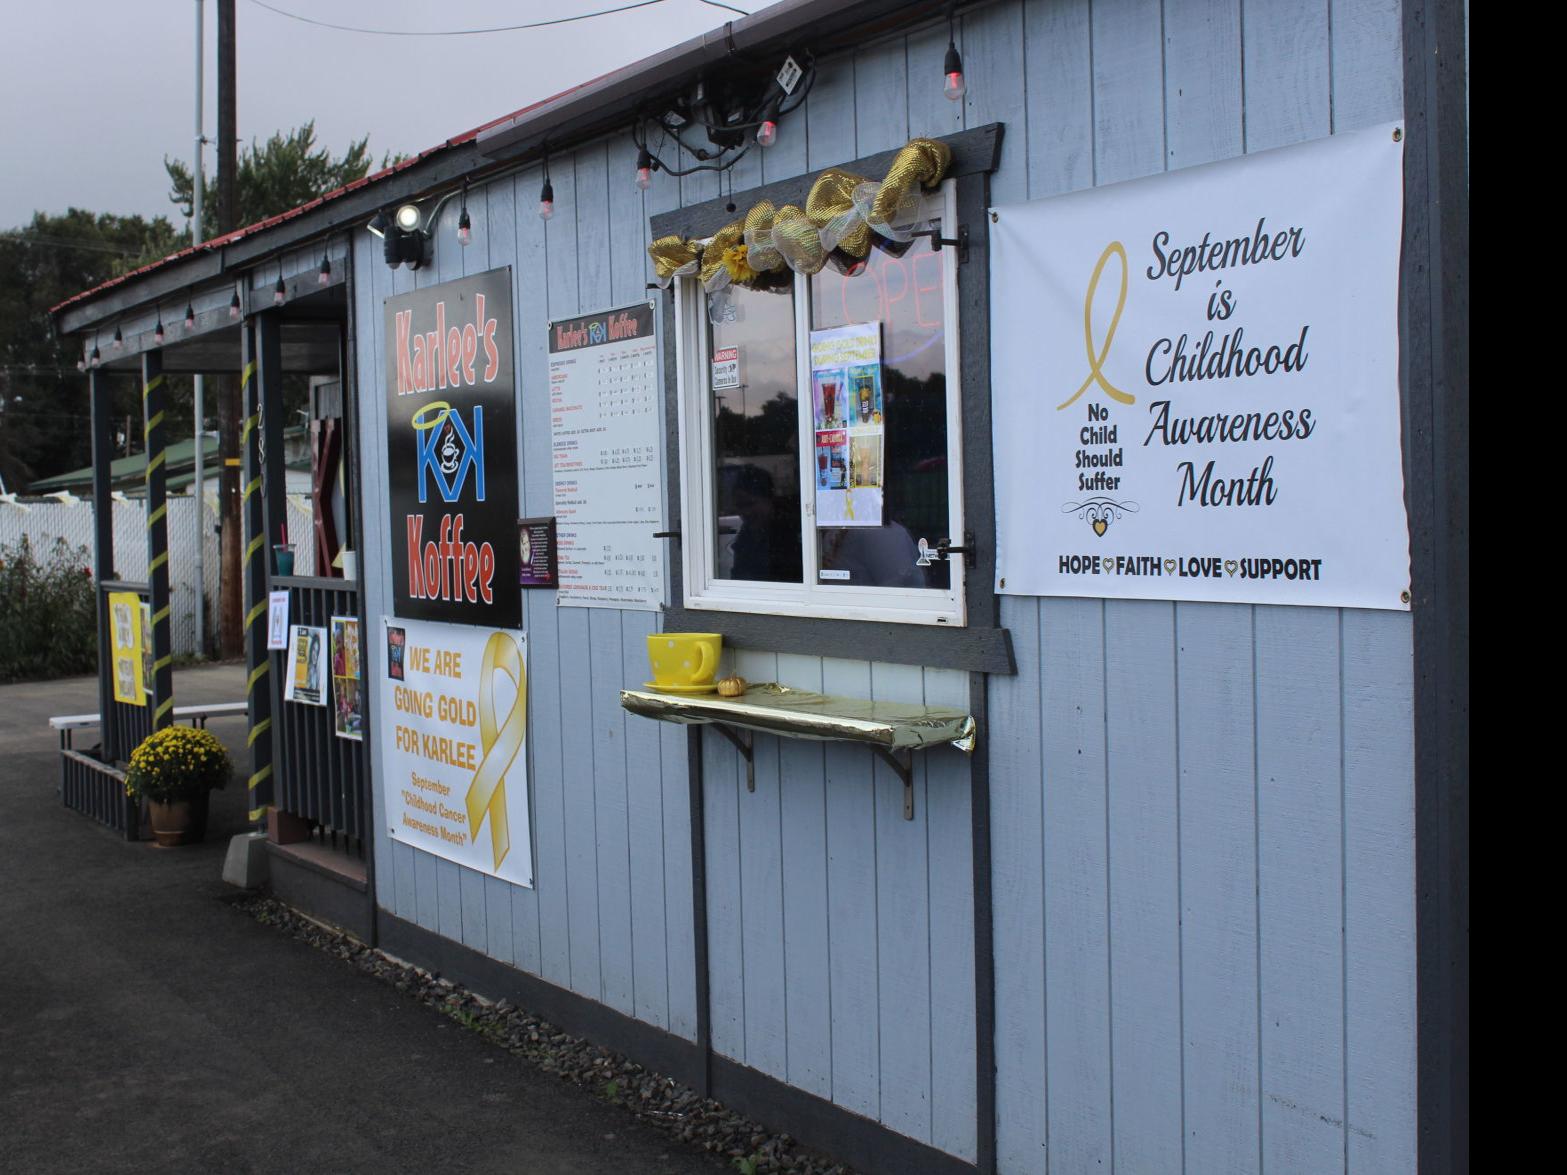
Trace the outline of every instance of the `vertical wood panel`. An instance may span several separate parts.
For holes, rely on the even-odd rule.
[[[1174,604],[1151,601],[1119,601],[1106,604],[1105,636],[1106,751],[1108,794],[1112,1060],[1116,1164],[1129,1171],[1179,1170],[1182,1156],[1178,792]]]
[[[623,655],[620,611],[606,608],[582,609],[587,614],[591,647],[591,720],[595,842],[599,904],[600,962],[603,998],[611,1007],[628,1014],[634,1010],[633,958],[625,740],[626,712],[619,706],[619,691],[623,685]]]
[[[1049,1163],[1061,1171],[1075,1171],[1113,1164],[1108,964],[1109,950],[1103,654],[1104,648],[1104,606],[1095,600],[1055,599],[1041,601],[1041,709],[1043,726],[1046,1013]]]
[[[709,995],[712,1042],[715,1052],[736,1060],[745,1061],[745,965],[742,943],[739,843],[740,803],[750,798],[744,786],[743,763],[734,748],[716,730],[702,728],[704,784],[704,831],[708,927]]]
[[[459,890],[461,909],[461,941],[466,945],[481,952],[488,950],[487,909],[485,894],[485,875],[477,870],[459,866]],[[510,920],[508,911],[506,921],[508,933]]]
[[[930,1047],[932,1060],[931,1143],[937,1147],[973,1161],[976,1154],[976,1065],[974,888],[970,757],[954,748],[936,748],[915,758],[925,776],[924,796],[928,859],[931,1030]],[[926,669],[922,672],[925,703],[968,710],[970,704],[968,672]]]
[[[1161,14],[1159,0],[1096,0],[1092,7],[1093,94],[1094,112],[1094,182],[1099,185],[1136,178],[1163,170],[1165,156],[1163,91],[1164,47],[1161,43]]]
[[[531,683],[529,754],[535,825],[535,889],[538,911],[538,938],[535,972],[560,986],[571,986],[570,880],[566,866],[563,750],[561,742],[560,644],[554,592],[531,590],[523,593],[524,619],[528,632]],[[523,480],[524,510],[528,516],[553,514],[549,390],[547,370],[547,327],[552,302],[575,298],[575,264],[569,256],[553,267],[547,246],[551,235],[564,235],[537,215],[537,193],[542,185],[542,171],[522,172],[513,182],[513,211],[518,247],[516,297],[518,323],[517,359],[521,376]],[[557,200],[564,189],[570,211],[575,178],[569,174],[555,184]],[[515,943],[519,963],[527,957],[525,943]]]
[[[808,126],[807,153],[808,170],[814,171],[852,161],[856,157],[855,138],[855,62],[852,56],[841,55],[819,64],[817,77],[805,108]]]
[[[681,840],[666,846],[659,728],[665,724],[628,716],[625,722],[628,845],[633,983],[636,1017],[668,1029],[669,1009],[664,861],[666,851],[680,852]],[[645,637],[652,632],[656,616],[652,612],[622,612],[622,684],[640,685],[648,666]]]
[[[1305,3],[1296,0],[1243,0],[1246,151],[1253,152],[1294,143],[1331,132],[1329,44],[1328,33],[1329,10],[1327,0]]]
[[[963,57],[966,79],[972,79],[963,103],[965,123],[971,128],[1001,121],[1008,127],[1001,146],[1008,163],[992,177],[991,192],[994,203],[1002,203],[1025,197],[1027,189],[1028,116],[1024,53],[1025,38],[1024,15],[1020,4],[1006,4],[982,7],[963,16]],[[943,76],[938,69],[931,74],[926,86],[939,86]]]
[[[784,993],[789,1083],[826,1098],[831,1098],[831,1030],[827,866],[826,788],[823,744],[800,740],[780,740],[780,806],[783,888]],[[778,654],[777,680],[784,685],[818,692],[822,691],[822,661],[818,657]]]
[[[1176,605],[1179,711],[1182,938],[1186,1170],[1251,1172],[1260,1166],[1260,1114],[1257,1065],[1259,1040],[1254,708],[1252,609],[1244,605]]]
[[[1046,1161],[1047,1095],[1045,1020],[1042,733],[1039,600],[1002,596],[1000,620],[1011,632],[1018,673],[1013,678],[990,677],[987,704],[990,720],[992,895],[995,955],[997,1148],[999,1169],[1020,1172],[1042,1170]]]
[[[780,738],[758,733],[753,740],[755,792],[748,791],[743,782],[738,786],[738,845],[745,1022],[745,1060],[748,1065],[780,1078],[788,1072],[782,874],[782,846],[780,814]],[[777,655],[743,648],[735,653],[736,671],[752,681],[776,681]],[[744,778],[743,763],[736,766],[740,779]]]
[[[590,653],[589,610],[569,607],[557,609],[561,693],[566,865],[571,954],[569,979],[572,989],[596,999],[603,999],[600,947],[599,898],[595,797],[596,747],[583,744],[583,724],[593,719],[593,688]]]
[[[1336,134],[1403,117],[1403,93],[1401,4],[1396,0],[1333,0],[1330,7],[1332,123]]]
[[[874,758],[879,1012],[880,1017],[881,1121],[904,1134],[929,1142],[931,1117],[931,1007],[926,778],[922,769],[914,774],[915,819],[903,819],[904,785],[886,764]],[[873,699],[916,703],[923,702],[923,675],[919,667],[876,663],[870,668]],[[864,747],[851,748],[863,766],[870,755]]]
[[[413,874],[416,880],[416,904],[415,913],[419,926],[429,930],[438,930],[437,858],[429,854],[409,848],[414,858]]]
[[[832,1097],[836,1103],[865,1116],[876,1117],[880,1106],[880,1022],[878,1002],[878,925],[875,795],[867,776],[864,749],[830,742],[825,748],[828,860],[828,915],[832,1061]],[[823,688],[828,694],[870,697],[871,675],[868,663],[828,659],[823,662]]]
[[[890,45],[884,44],[856,54],[853,67],[856,155],[861,156],[900,147],[909,140],[906,51],[902,42]]]
[[[1348,1170],[1359,1173],[1415,1170],[1417,1160],[1415,978],[1415,884],[1413,804],[1414,776],[1412,625],[1409,614],[1360,611],[1342,612],[1345,917],[1345,1114]]]
[[[1256,611],[1258,826],[1263,1167],[1321,1171],[1343,1167],[1345,1142],[1343,1115],[1343,844],[1338,614],[1330,609],[1259,607]]]
[[[1093,181],[1094,110],[1093,106],[1091,21],[1088,0],[1031,0],[1025,5],[1026,75],[1028,106],[1027,141],[1027,195],[1035,198],[1089,187]],[[1016,155],[1007,160],[1010,166],[1020,166]]]
[[[1171,170],[1233,157],[1241,150],[1242,104],[1240,61],[1240,0],[1165,0],[1165,75],[1164,86],[1167,165]]]

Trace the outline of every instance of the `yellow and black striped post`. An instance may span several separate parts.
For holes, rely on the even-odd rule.
[[[243,551],[246,615],[245,631],[250,767],[248,782],[249,819],[260,822],[272,798],[273,753],[271,688],[268,679],[272,657],[267,648],[269,590],[267,573],[269,545],[264,514],[263,455],[261,448],[261,402],[253,322],[247,321],[242,332],[242,424],[241,428]]]
[[[143,400],[146,470],[145,474],[149,597],[153,623],[153,680],[151,684],[152,729],[157,730],[172,724],[174,704],[172,670],[172,653],[166,485],[166,427],[165,423],[166,383],[162,370],[162,352],[156,349],[143,354]]]

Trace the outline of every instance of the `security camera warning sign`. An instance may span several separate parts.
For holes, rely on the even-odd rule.
[[[402,617],[501,627],[520,627],[522,602],[516,583],[519,493],[516,430],[516,397],[510,268],[502,268],[385,300],[388,443],[387,460],[395,614]]]

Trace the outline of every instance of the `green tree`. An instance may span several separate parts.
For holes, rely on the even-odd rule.
[[[0,474],[9,489],[20,490],[31,480],[84,465],[90,458],[86,376],[76,368],[80,353],[74,340],[56,339],[48,313],[51,307],[78,293],[175,250],[182,238],[167,219],[98,214],[73,207],[60,216],[37,212],[28,226],[0,232]]]
[[[372,163],[367,136],[352,143],[341,157],[334,157],[329,149],[317,146],[313,119],[290,132],[276,132],[262,145],[254,141],[240,150],[236,170],[236,227],[249,225],[305,203],[366,176]],[[193,214],[193,176],[185,161],[165,158],[165,167],[171,183],[170,199],[188,220]],[[204,193],[203,234],[207,239],[219,234],[215,193],[209,190]],[[389,155],[383,166],[394,160]]]

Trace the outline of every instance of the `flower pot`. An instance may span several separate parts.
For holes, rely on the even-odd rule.
[[[152,826],[152,836],[160,848],[171,849],[182,844],[194,844],[198,840],[197,833],[206,831],[196,829],[195,805],[187,799],[160,804],[156,801],[147,801],[147,818]]]

